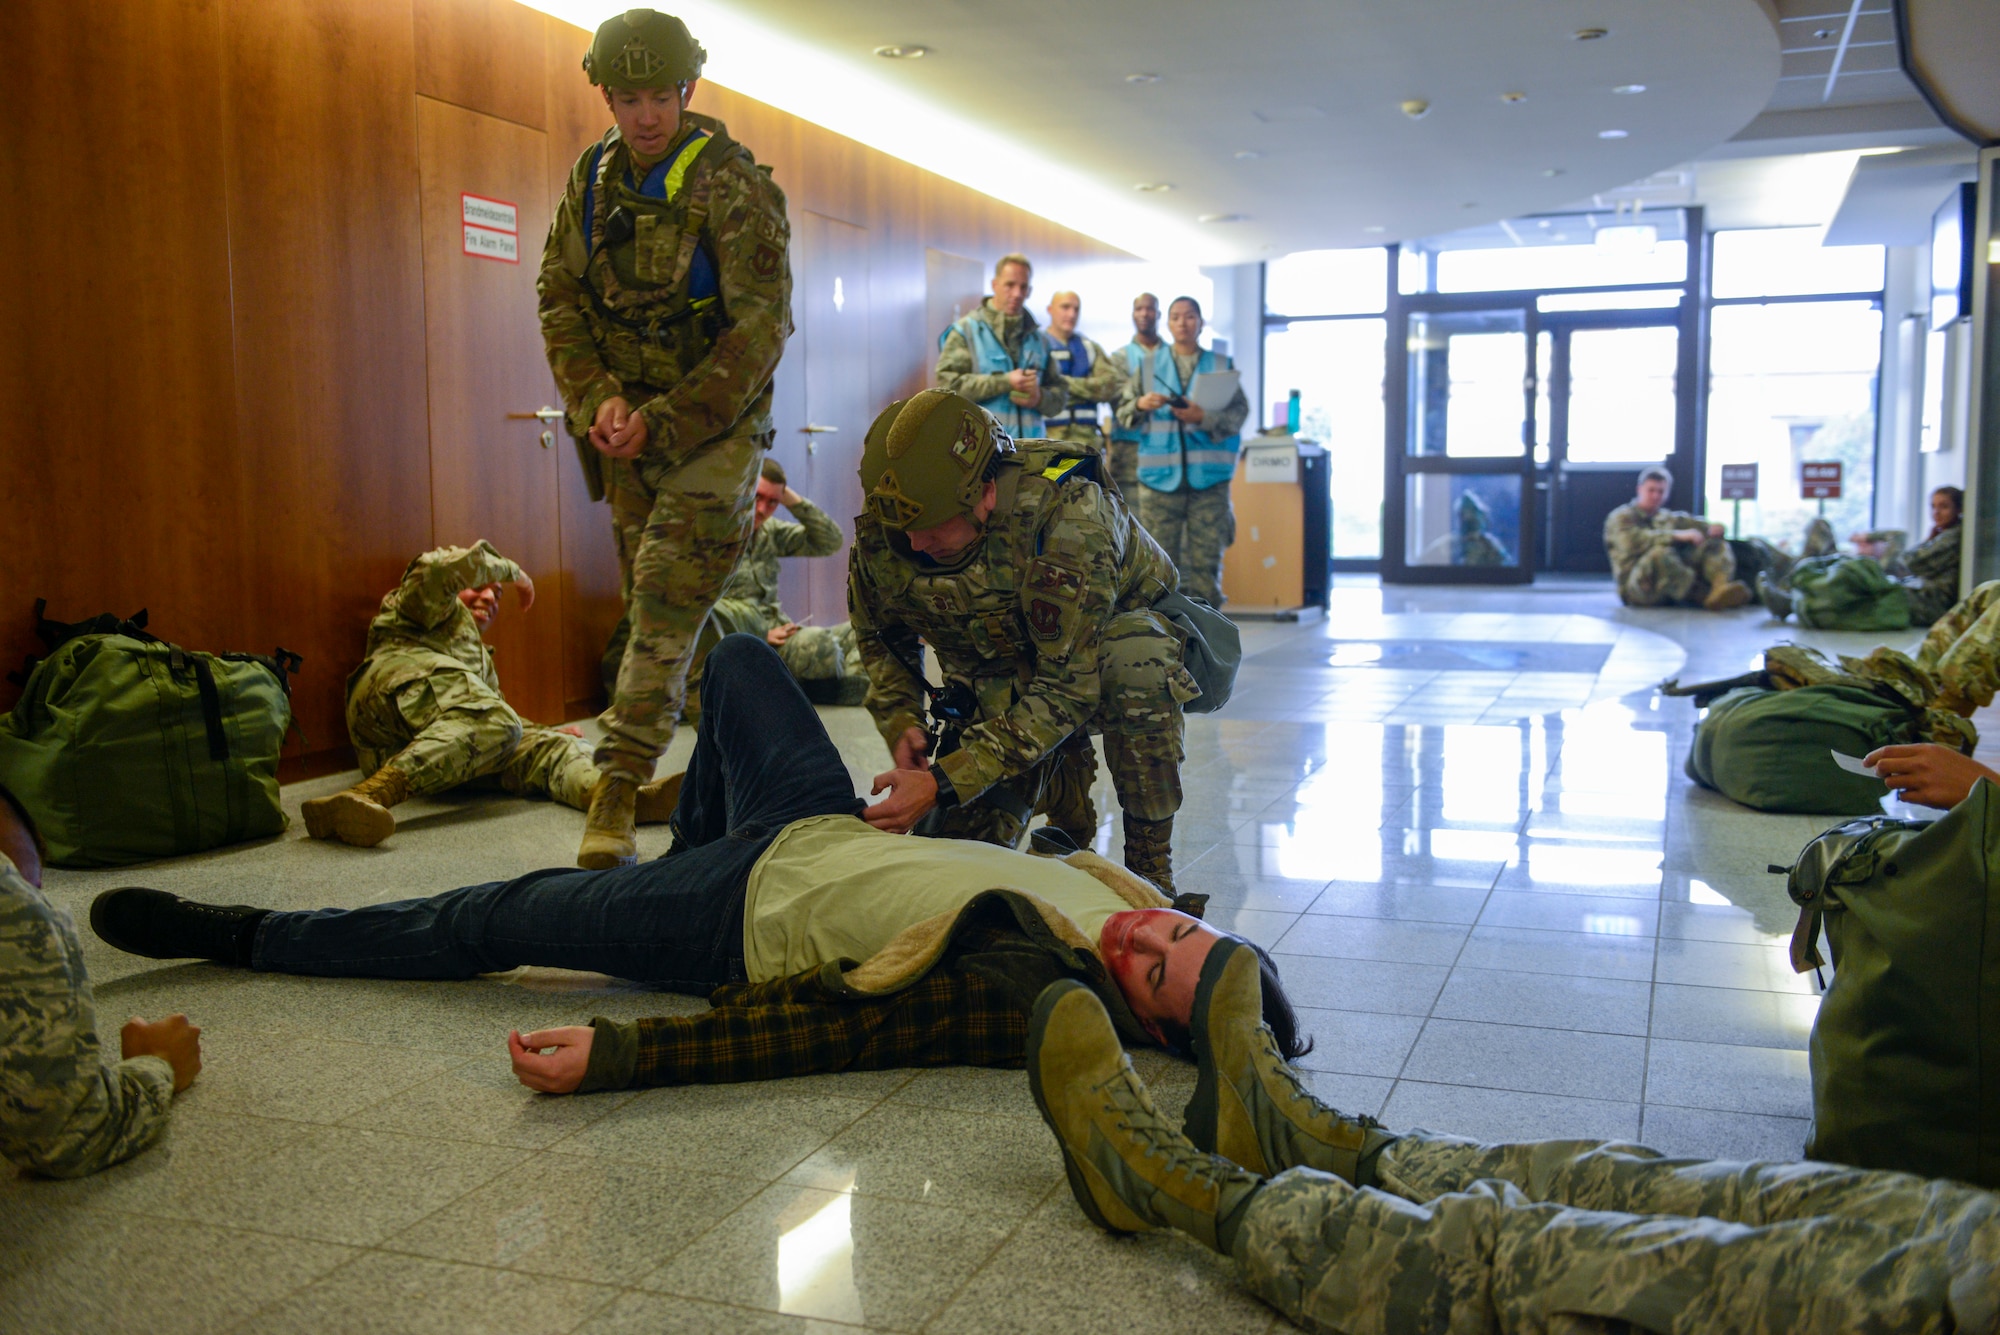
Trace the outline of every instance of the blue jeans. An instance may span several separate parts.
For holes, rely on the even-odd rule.
[[[604,872],[555,868],[430,896],[359,908],[271,913],[259,926],[251,955],[254,969],[302,974],[413,979],[458,979],[530,965],[598,972],[698,994],[742,976],[744,891],[753,865],[785,825],[817,815],[857,814],[864,805],[822,723],[777,654],[759,638],[740,634],[725,637],[708,658],[696,744],[672,820],[676,846],[666,857]]]

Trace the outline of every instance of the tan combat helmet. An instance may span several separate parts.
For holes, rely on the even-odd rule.
[[[679,18],[650,9],[632,9],[605,21],[596,31],[590,51],[583,57],[583,68],[593,84],[622,89],[667,89],[699,78],[707,55]]]
[[[972,511],[980,500],[991,463],[997,455],[1013,455],[1016,444],[989,412],[963,397],[940,390],[925,390],[910,398],[894,402],[877,417],[868,431],[859,472],[867,509],[887,528],[898,530],[927,529]]]

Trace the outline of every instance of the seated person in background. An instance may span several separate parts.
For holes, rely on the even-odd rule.
[[[586,810],[598,773],[580,733],[525,723],[502,697],[492,652],[481,638],[499,614],[501,585],[513,584],[521,593],[523,612],[533,604],[534,584],[522,569],[482,539],[467,548],[439,548],[414,559],[369,626],[366,658],[347,680],[347,715],[350,734],[366,779],[340,793],[304,802],[302,811],[310,837],[373,848],[396,830],[392,808],[410,796],[431,795],[488,775],[509,793],[548,796],[573,808]],[[671,807],[655,784],[639,790],[638,820],[664,820]]]
[[[1934,527],[1925,541],[1914,548],[1904,549],[1905,533],[1901,530],[1877,530],[1853,535],[1857,558],[1874,562],[1884,574],[1897,582],[1912,625],[1925,627],[1937,621],[1958,601],[1962,524],[1963,491],[1948,485],[1934,490],[1929,498]],[[1756,578],[1758,598],[1774,616],[1782,620],[1798,609],[1788,571]],[[1835,555],[1831,529],[1824,519],[1815,519],[1807,532],[1806,557]],[[1822,628],[1845,628],[1834,622],[1814,622]]]
[[[1720,527],[1683,512],[1664,510],[1674,480],[1666,468],[1653,465],[1641,471],[1634,500],[1610,513],[1604,525],[1604,540],[1620,598],[1629,606],[1698,605],[1712,611],[1736,608],[1751,601],[1751,591],[1734,577],[1735,562]]]
[[[92,993],[71,919],[40,892],[42,842],[27,812],[7,790],[0,787],[0,1156],[28,1172],[62,1178],[84,1177],[149,1148],[166,1128],[172,1097],[192,1084],[201,1069],[199,1031],[178,1014],[152,1024],[135,1016],[120,1034],[121,1061],[107,1062],[101,1054]]]
[[[1056,860],[981,843],[896,836],[875,828],[818,716],[771,648],[755,636],[730,635],[712,652],[693,757],[678,786],[673,848],[665,857],[603,872],[560,868],[414,900],[305,913],[200,905],[151,889],[108,890],[92,905],[91,926],[114,947],[155,958],[199,958],[260,970],[332,976],[455,979],[532,964],[605,973],[711,998],[709,1013],[555,1029],[509,1038],[514,1067],[525,1084],[555,1094],[667,1083],[746,1081],[834,1070],[950,1064],[1019,1065],[1029,1009],[1047,982],[1074,977],[1102,995],[1128,1042],[1181,1046],[1201,959],[1224,936],[1175,908],[1150,884],[1087,851]],[[1274,971],[1266,993],[1287,1053],[1305,1050]]]
[[[1398,1136],[1318,1102],[1262,1024],[1257,962],[1228,940],[1208,951],[1194,994],[1190,1033],[1199,1073],[1181,1126],[1159,1113],[1095,995],[1068,982],[1054,983],[1032,1011],[1027,1056],[1031,1091],[1058,1144],[1072,1191],[1087,1218],[1114,1234],[1174,1228],[1232,1259],[1249,1291],[1307,1330],[1372,1335],[1409,1331],[1543,1335],[1548,1332],[1808,1332],[2000,1330],[2000,1195],[1956,1183],[1823,1163],[1739,1163],[1667,1158],[1637,1145],[1580,1140],[1485,1144],[1420,1129]]]
[[[839,550],[843,536],[840,526],[822,510],[789,487],[783,467],[776,459],[764,458],[754,504],[754,535],[748,550],[722,590],[702,634],[687,688],[690,704],[698,701],[701,666],[706,655],[723,636],[737,632],[758,636],[777,649],[780,659],[818,703],[859,704],[868,684],[849,622],[833,626],[803,626],[787,617],[780,604],[779,585],[781,558],[829,556]],[[793,513],[797,522],[773,518],[780,503]]]

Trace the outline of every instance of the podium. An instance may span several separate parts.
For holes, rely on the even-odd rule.
[[[1266,618],[1282,621],[1312,620],[1326,611],[1331,573],[1329,456],[1323,448],[1280,429],[1244,440],[1230,494],[1236,521],[1236,540],[1224,555],[1223,588],[1231,618]]]

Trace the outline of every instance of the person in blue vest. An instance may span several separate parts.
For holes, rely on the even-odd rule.
[[[1126,470],[1120,471],[1110,453],[1096,410],[1100,403],[1114,407],[1122,394],[1128,373],[1125,362],[1079,332],[1080,296],[1072,291],[1060,291],[1051,300],[1048,309],[1049,323],[1044,335],[1051,348],[1052,375],[1060,377],[1069,403],[1060,414],[1045,418],[1047,437],[1079,445],[1105,457],[1112,467],[1113,481],[1123,496],[1136,494],[1136,448],[1127,451]]]
[[[1050,346],[1025,306],[1031,291],[1032,265],[1025,256],[1011,252],[996,262],[991,295],[974,310],[953,323],[942,336],[936,370],[937,388],[972,400],[988,410],[1016,440],[1045,438],[1045,419],[1061,414],[1067,406],[1067,392],[1061,376],[1052,372]]]
[[[1143,291],[1134,299],[1131,315],[1135,336],[1116,355],[1123,363],[1128,381],[1138,374],[1141,364],[1163,345],[1159,332],[1160,308],[1157,295]],[[1117,418],[1115,404],[1110,433],[1109,453],[1113,474],[1124,494],[1137,500],[1139,492],[1137,457],[1144,430],[1123,425]]]
[[[1220,607],[1223,551],[1234,541],[1235,525],[1229,490],[1240,445],[1239,433],[1250,409],[1240,386],[1225,408],[1211,414],[1186,397],[1197,375],[1232,369],[1231,358],[1198,345],[1204,322],[1198,301],[1182,295],[1168,307],[1168,328],[1172,341],[1141,357],[1116,413],[1122,426],[1139,431],[1137,507],[1142,524],[1167,552],[1181,574],[1182,591]]]

